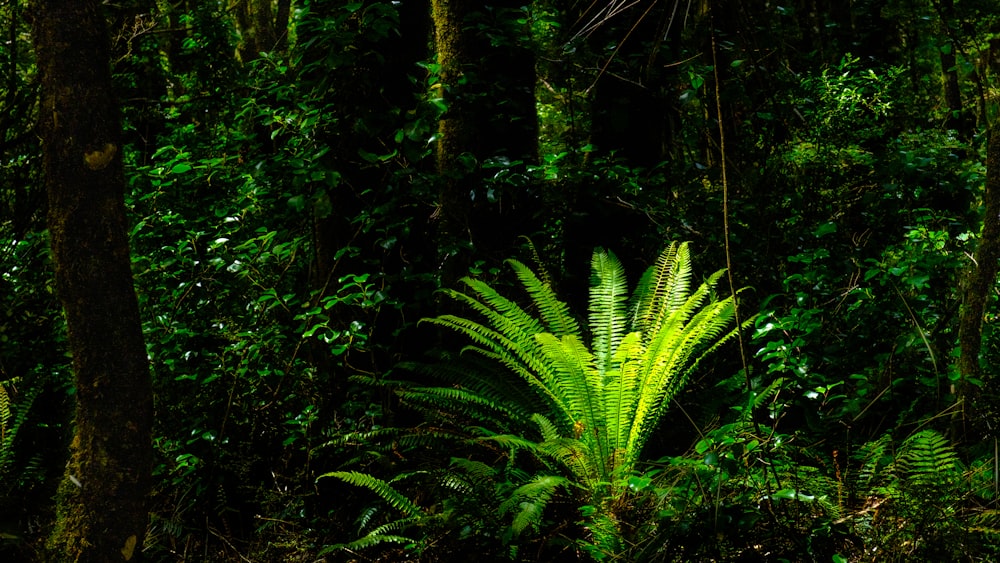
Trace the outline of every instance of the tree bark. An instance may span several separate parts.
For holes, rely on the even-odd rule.
[[[975,409],[980,387],[970,380],[982,378],[980,366],[980,355],[982,343],[982,324],[986,305],[995,285],[1000,257],[1000,128],[994,124],[989,133],[987,153],[987,173],[982,202],[984,213],[983,225],[975,255],[975,261],[965,283],[959,328],[960,355],[958,365],[962,377],[958,391],[958,399],[967,407]]]
[[[967,117],[963,104],[960,87],[955,50],[959,44],[953,38],[949,30],[950,22],[954,20],[954,5],[953,0],[942,0],[939,7],[942,32],[947,38],[947,43],[940,49],[940,60],[942,75],[944,101],[949,112],[945,127],[956,131],[961,139],[967,139],[971,137],[971,123]]]
[[[448,107],[440,121],[436,148],[437,166],[442,182],[437,211],[438,225],[437,245],[442,265],[442,284],[449,285],[465,274],[470,261],[469,250],[474,247],[480,255],[490,255],[491,251],[508,256],[516,235],[523,234],[525,213],[530,204],[520,201],[524,194],[510,193],[484,194],[481,166],[488,158],[510,163],[512,168],[537,161],[538,145],[538,125],[535,97],[536,79],[534,53],[520,41],[530,32],[511,25],[510,14],[523,3],[509,0],[495,1],[488,11],[483,4],[467,0],[431,0],[435,47],[440,71],[440,92]],[[490,39],[482,28],[490,29],[496,36]]]
[[[35,0],[33,38],[41,82],[40,131],[43,144],[43,163],[48,201],[48,223],[57,290],[64,308],[75,375],[76,403],[75,429],[70,462],[57,499],[58,521],[49,541],[51,561],[98,562],[137,560],[143,543],[148,513],[146,497],[150,485],[152,402],[149,368],[131,270],[123,196],[125,185],[120,145],[122,133],[119,109],[112,95],[108,38],[99,0]]]
[[[436,150],[437,168],[442,180],[438,209],[438,246],[444,260],[443,284],[449,285],[463,275],[465,263],[456,257],[463,245],[472,245],[469,221],[471,206],[468,188],[462,180],[474,163],[469,160],[476,155],[474,109],[462,87],[464,81],[464,64],[473,57],[471,39],[463,29],[463,24],[468,21],[472,7],[468,0],[431,0],[436,53],[440,71],[441,94],[448,104],[448,109],[440,121]]]
[[[271,0],[236,0],[231,3],[230,7],[235,16],[235,22],[240,35],[238,50],[242,62],[247,63],[258,58],[260,53],[275,50],[278,46],[278,34],[285,35],[284,30],[277,29],[276,24],[280,23],[275,20],[273,13]],[[285,13],[287,19],[287,9]]]

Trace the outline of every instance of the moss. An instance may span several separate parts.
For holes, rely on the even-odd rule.
[[[76,425],[71,460],[57,494],[57,519],[47,544],[49,561],[83,563],[131,560],[145,533],[151,462],[152,397],[148,362],[131,272],[123,197],[125,182],[119,146],[122,133],[118,108],[113,102],[106,25],[97,0],[71,3],[43,0],[38,2],[32,30],[41,82],[42,131],[46,188],[49,198],[48,221],[57,290],[64,309],[76,383]]]
[[[46,544],[47,557],[46,561],[53,563],[74,562],[79,560],[88,545],[86,538],[89,534],[87,528],[87,518],[80,500],[81,488],[77,477],[79,464],[74,455],[68,465],[64,477],[57,490],[55,498],[57,508],[55,524]],[[74,448],[79,441],[74,437]],[[72,481],[77,478],[77,482]]]

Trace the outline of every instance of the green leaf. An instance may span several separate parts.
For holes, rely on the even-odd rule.
[[[826,235],[837,232],[837,224],[833,221],[824,223],[815,229],[813,233],[814,237],[820,238]]]
[[[305,196],[301,195],[297,195],[289,198],[288,200],[288,204],[294,211],[299,212],[303,211],[306,206],[306,200]]]

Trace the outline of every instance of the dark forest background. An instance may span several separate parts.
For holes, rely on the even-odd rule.
[[[122,158],[132,267],[152,376],[155,413],[149,525],[140,556],[151,561],[455,561],[462,557],[523,561],[994,561],[1000,551],[998,496],[998,321],[993,197],[1000,192],[1000,140],[996,140],[1000,13],[992,0],[703,1],[239,0],[125,0],[105,3],[114,93],[123,121]],[[595,247],[617,254],[631,287],[673,241],[689,241],[695,283],[728,266],[710,297],[723,300],[739,288],[739,316],[750,325],[704,358],[666,407],[632,474],[615,476],[613,542],[591,516],[606,509],[562,481],[558,466],[497,440],[489,448],[443,428],[476,429],[476,414],[407,400],[408,392],[449,368],[495,377],[486,366],[464,364],[467,339],[420,319],[471,313],[444,293],[469,275],[532,309],[504,260],[529,263],[581,321],[586,319]],[[49,246],[40,138],[40,81],[31,34],[33,6],[14,0],[0,8],[0,558],[43,561],[74,429],[76,387]]]

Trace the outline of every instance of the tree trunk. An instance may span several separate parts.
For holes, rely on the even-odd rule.
[[[236,0],[231,3],[230,7],[235,16],[235,23],[240,35],[238,50],[242,62],[247,63],[258,58],[261,52],[267,52],[277,50],[279,42],[278,37],[287,35],[286,31],[275,26],[282,22],[276,21],[273,13],[271,0]],[[286,8],[284,15],[286,27],[288,12]]]
[[[276,42],[272,49],[280,53],[284,53],[288,47],[288,30],[290,21],[291,7],[291,0],[278,0],[274,25],[276,37],[275,38]]]
[[[979,386],[970,380],[981,378],[980,355],[982,340],[982,323],[986,305],[995,285],[1000,257],[1000,129],[995,124],[989,133],[987,153],[987,174],[983,197],[984,221],[973,266],[965,282],[959,329],[960,355],[958,365],[962,378],[958,391],[959,399],[966,407],[979,410],[976,404],[979,393]]]
[[[470,0],[432,0],[435,47],[440,71],[441,94],[448,107],[440,122],[437,144],[437,167],[442,179],[438,212],[438,250],[442,265],[442,284],[449,285],[465,274],[469,261],[469,250],[474,247],[480,256],[499,252],[505,258],[531,210],[522,193],[512,193],[499,184],[502,193],[488,193],[483,187],[482,165],[489,159],[510,163],[510,168],[536,162],[538,149],[538,126],[535,98],[536,73],[533,51],[521,42],[531,32],[526,28],[518,28],[511,16],[524,3],[508,0],[494,2],[490,9]]]
[[[949,31],[950,23],[954,18],[954,5],[952,0],[942,0],[939,8],[940,12],[942,33],[947,37],[947,42],[939,49],[945,103],[949,113],[945,126],[956,131],[961,139],[968,139],[971,135],[970,122],[966,116],[961,95],[955,50],[958,45]]]
[[[474,145],[476,134],[474,106],[462,90],[464,65],[473,58],[471,38],[462,25],[468,21],[472,6],[468,0],[432,0],[432,10],[435,45],[440,72],[441,93],[449,107],[440,121],[436,151],[437,167],[442,179],[438,212],[438,246],[444,262],[443,284],[450,285],[465,273],[463,261],[457,258],[462,246],[471,246],[469,219],[471,207],[468,188],[463,180],[475,163],[469,160],[479,152]]]
[[[40,130],[43,146],[43,163],[49,203],[48,222],[57,290],[64,308],[75,375],[76,420],[71,459],[58,498],[58,521],[49,542],[52,561],[97,562],[137,560],[147,527],[147,493],[150,486],[152,398],[149,369],[131,270],[123,196],[125,185],[120,145],[122,133],[119,111],[112,95],[107,31],[99,0],[35,0],[33,36],[41,83]]]

